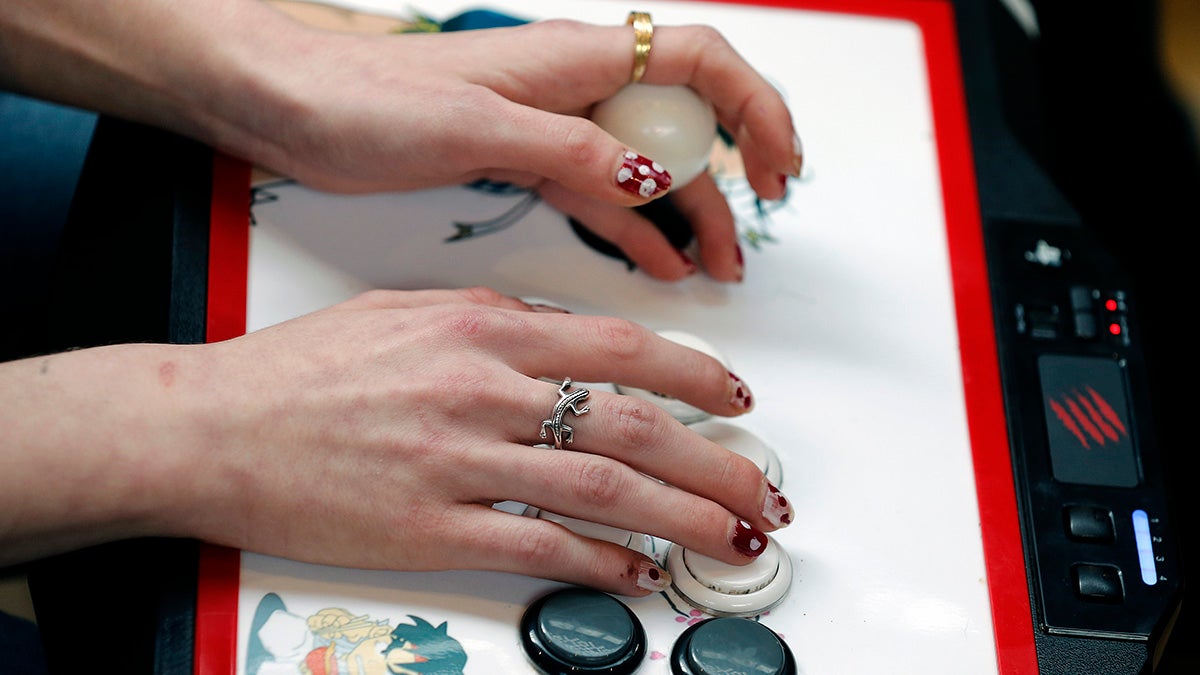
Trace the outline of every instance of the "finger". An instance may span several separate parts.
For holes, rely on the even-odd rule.
[[[556,182],[547,182],[538,190],[544,200],[562,212],[577,219],[595,234],[620,249],[632,263],[654,278],[667,281],[677,281],[697,272],[697,266],[685,253],[675,248],[653,224],[632,209],[607,203],[571,190]]]
[[[672,182],[669,172],[652,158],[644,156],[619,141],[587,119],[570,115],[557,114],[517,104],[497,96],[494,101],[476,112],[480,119],[474,123],[493,130],[482,141],[476,140],[472,152],[476,161],[501,170],[534,173],[545,177],[581,194],[609,203],[624,206],[636,206],[662,196],[670,189]]]
[[[764,199],[773,201],[783,199],[787,193],[787,184],[790,176],[799,174],[799,164],[794,174],[782,174],[764,163],[756,141],[748,132],[747,127],[743,126],[735,132],[735,145],[740,156],[747,180],[755,193]]]
[[[704,268],[710,276],[720,281],[741,282],[744,272],[744,260],[737,238],[734,217],[725,197],[709,175],[703,174],[672,195],[672,202],[691,225],[698,243]]]
[[[565,465],[549,475],[576,483],[573,492],[594,497],[591,505],[605,510],[607,500],[637,492],[632,502],[621,502],[628,520],[604,523],[636,527],[642,514],[634,507],[669,502],[678,493],[658,494],[654,500],[649,497],[659,486],[641,480],[640,473],[652,476],[694,495],[699,495],[726,508],[726,520],[735,513],[749,521],[754,527],[770,531],[789,524],[794,516],[789,504],[766,480],[761,469],[749,459],[732,452],[687,428],[658,406],[638,398],[591,391],[587,398],[575,404],[581,415],[561,414],[550,396],[535,397],[506,416],[505,432],[517,443],[537,443],[531,437],[535,427],[543,443],[562,441],[561,446],[574,452],[541,457],[534,465],[543,468],[577,460],[583,452],[618,460],[619,465]],[[715,539],[706,538],[697,532],[684,530],[689,539],[715,551]],[[675,501],[672,509],[684,515],[701,510],[698,505]],[[561,505],[537,504],[553,511],[587,519],[588,513],[556,511]],[[718,523],[716,512],[708,510],[704,522]],[[617,467],[634,467],[639,473],[622,475]],[[540,426],[524,421],[542,415]],[[538,384],[541,391],[554,385]],[[493,463],[504,463],[498,457]],[[560,423],[570,429],[555,426]]]
[[[530,305],[518,299],[501,293],[488,287],[478,286],[458,289],[436,289],[409,291],[385,290],[370,290],[338,305],[343,309],[403,309],[444,304],[471,304],[523,311],[529,311],[533,309]]]
[[[780,93],[742,58],[719,32],[708,26],[663,27],[655,29],[652,48],[643,82],[662,84],[687,84],[715,106],[718,118],[727,129],[734,130],[737,137],[753,139],[755,152],[747,160],[750,164],[761,163],[759,170],[777,175],[798,175],[798,149],[790,112]]]
[[[681,483],[698,483],[690,490],[679,483],[663,484],[632,468],[638,459],[643,464],[666,464],[681,454],[658,447],[621,452],[629,457],[614,458],[593,453],[522,447],[520,453],[506,453],[509,461],[491,464],[494,482],[506,486],[505,497],[559,514],[662,538],[730,564],[745,564],[763,552],[767,538],[763,531],[778,529],[779,523],[768,522],[762,515],[762,500],[772,493],[761,470],[742,457],[713,444],[686,454],[692,469],[676,477]],[[738,508],[749,515],[743,517],[713,499],[717,493],[734,495]],[[608,439],[597,435],[593,440],[609,454],[618,454]],[[719,465],[724,474],[703,474],[707,480],[695,481],[696,475]]]
[[[583,537],[554,522],[508,514],[481,505],[471,504],[463,507],[454,530],[462,544],[462,551],[454,563],[469,565],[472,560],[478,568],[550,579],[628,596],[642,596],[667,589],[671,582],[670,575],[644,555],[613,543]]]
[[[634,322],[615,317],[584,315],[545,315],[534,321],[523,323],[519,346],[505,343],[503,335],[498,333],[490,347],[516,370],[532,377],[545,377],[558,380],[567,375],[582,382],[608,382],[655,391],[684,401],[716,415],[731,416],[743,414],[753,409],[755,401],[748,384],[713,357],[665,338]],[[503,328],[505,322],[498,318],[497,329]]]

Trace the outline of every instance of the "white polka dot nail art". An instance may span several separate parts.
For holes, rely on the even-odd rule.
[[[623,189],[644,198],[648,198],[668,190],[671,184],[671,176],[663,166],[633,151],[625,151],[622,157],[622,164],[616,175],[617,185]]]

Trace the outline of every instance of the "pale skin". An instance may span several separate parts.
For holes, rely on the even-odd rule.
[[[661,537],[733,564],[750,561],[734,543],[740,520],[761,534],[780,525],[763,515],[771,488],[756,465],[694,434],[654,405],[597,391],[587,400],[592,412],[569,420],[576,439],[567,451],[535,448],[539,426],[557,399],[557,380],[616,382],[673,395],[720,416],[742,415],[736,380],[716,361],[621,319],[543,312],[489,289],[374,293],[234,340],[207,345],[119,345],[0,363],[0,566],[119,538],[149,535],[183,536],[310,562],[380,569],[488,569],[529,574],[631,595],[645,595],[646,556],[613,544],[582,537],[552,522],[515,516],[489,507],[506,499]],[[317,30],[255,0],[213,0],[197,12],[154,0],[85,3],[60,0],[6,0],[0,7],[0,87],[169,128],[320,189],[343,192],[417,189],[487,177],[536,187],[547,200],[622,248],[646,274],[670,282],[692,271],[664,239],[628,208],[647,201],[617,187],[613,178],[625,147],[586,120],[586,111],[629,81],[634,41],[630,28],[552,20],[511,29],[438,35],[368,36]],[[736,132],[751,184],[764,199],[779,198],[798,164],[790,115],[777,93],[711,28],[659,26],[644,82],[689,85],[714,102],[723,125]],[[671,194],[696,227],[704,271],[721,282],[741,279],[742,268],[727,204],[706,176]]]

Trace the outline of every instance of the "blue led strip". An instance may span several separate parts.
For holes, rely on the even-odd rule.
[[[1138,509],[1133,512],[1132,516],[1135,538],[1141,573],[1142,581],[1147,585],[1154,585],[1157,581],[1157,576],[1148,516],[1144,510]]]

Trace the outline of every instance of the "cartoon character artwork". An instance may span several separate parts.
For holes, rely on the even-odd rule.
[[[409,623],[398,623],[394,626],[386,619],[375,620],[367,615],[358,615],[342,608],[324,608],[306,617],[289,611],[278,594],[268,592],[260,601],[251,624],[244,663],[246,675],[462,675],[468,658],[460,643],[448,635],[446,622],[436,626],[418,616],[408,615]]]

